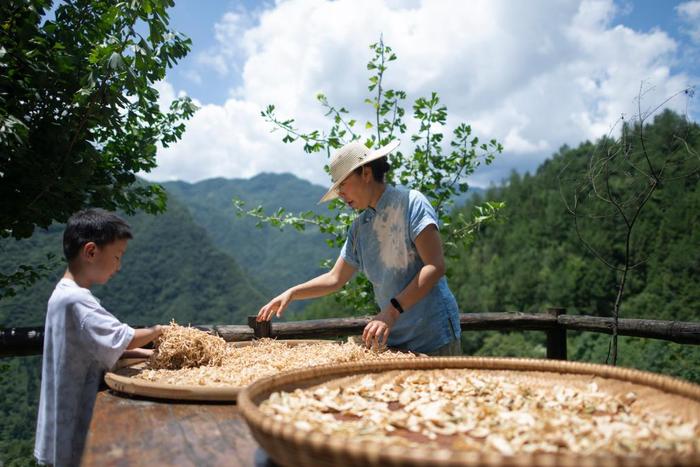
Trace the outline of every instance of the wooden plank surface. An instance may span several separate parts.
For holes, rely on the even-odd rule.
[[[86,466],[151,466],[165,465],[180,466],[275,466],[254,439],[234,403],[191,403],[171,401],[159,401],[125,397],[107,390],[103,390],[98,393],[81,465]]]

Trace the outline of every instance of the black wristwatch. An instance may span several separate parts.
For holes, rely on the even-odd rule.
[[[392,298],[391,297],[390,302],[395,309],[401,314],[404,312],[404,309],[396,298]]]

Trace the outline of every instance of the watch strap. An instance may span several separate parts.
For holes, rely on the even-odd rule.
[[[395,309],[401,314],[404,312],[404,309],[396,298],[392,298],[391,297],[390,302]]]

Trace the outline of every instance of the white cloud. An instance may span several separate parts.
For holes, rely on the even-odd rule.
[[[670,73],[678,45],[665,33],[657,29],[646,33],[611,24],[617,8],[612,1],[451,1],[293,0],[279,3],[254,15],[237,12],[226,14],[216,28],[220,47],[210,54],[209,64],[222,73],[231,73],[233,64],[240,63],[241,78],[225,104],[203,106],[192,119],[182,141],[158,154],[159,167],[147,178],[197,180],[212,177],[248,177],[263,171],[290,172],[325,186],[324,157],[304,154],[300,144],[282,144],[282,133],[270,133],[271,125],[263,121],[259,112],[268,104],[275,104],[281,117],[295,117],[301,129],[329,128],[314,95],[322,90],[332,103],[344,106],[363,119],[372,117],[363,101],[367,94],[369,43],[377,41],[381,32],[399,57],[387,71],[385,86],[408,91],[407,115],[414,99],[436,90],[448,108],[450,127],[464,121],[471,124],[480,139],[496,138],[505,145],[505,154],[495,166],[475,175],[471,182],[480,186],[504,178],[511,169],[531,169],[565,143],[571,145],[606,134],[622,113],[632,117],[641,81],[645,83],[644,104],[655,104],[687,85],[686,75]],[[402,149],[411,148],[410,137],[403,136]]]
[[[240,47],[241,37],[245,31],[251,24],[251,17],[242,12],[226,12],[220,22],[214,25],[214,33],[218,46],[217,48],[202,53],[197,56],[197,62],[202,65],[211,68],[220,75],[226,75],[235,69],[236,58],[241,55],[242,51]]]
[[[161,81],[156,83],[154,87],[158,93],[158,104],[162,111],[168,110],[170,104],[177,96],[174,88],[166,81]]]
[[[686,31],[695,43],[700,44],[700,0],[693,0],[695,1],[690,1],[679,4],[676,8],[676,12],[686,25]]]

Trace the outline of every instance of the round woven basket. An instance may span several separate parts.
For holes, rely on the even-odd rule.
[[[122,364],[118,363],[115,370],[105,374],[105,382],[111,390],[131,395],[151,398],[171,400],[220,401],[236,401],[238,394],[242,388],[230,386],[202,386],[169,384],[154,382],[132,377],[145,367],[145,359],[129,359]],[[327,343],[327,340],[279,340],[290,347],[303,344]],[[238,348],[252,345],[251,341],[230,343],[228,345]]]
[[[389,446],[385,443],[355,442],[350,439],[296,430],[291,424],[282,423],[264,414],[258,406],[274,392],[321,386],[337,387],[356,381],[370,373],[381,380],[382,374],[428,370],[441,370],[470,369],[480,371],[496,372],[516,381],[538,384],[557,384],[582,388],[594,381],[602,391],[617,396],[633,391],[638,395],[633,407],[637,410],[652,413],[666,412],[678,416],[685,421],[700,423],[700,386],[669,377],[641,371],[593,364],[547,360],[463,357],[376,361],[323,366],[287,372],[260,380],[245,388],[238,396],[238,405],[256,440],[275,462],[284,466],[449,466],[466,465],[513,466],[621,466],[700,465],[700,453],[689,455],[662,454],[640,457],[596,454],[592,456],[569,453],[548,453],[504,455],[494,452],[474,452],[435,450],[427,448],[407,449],[401,446]]]

